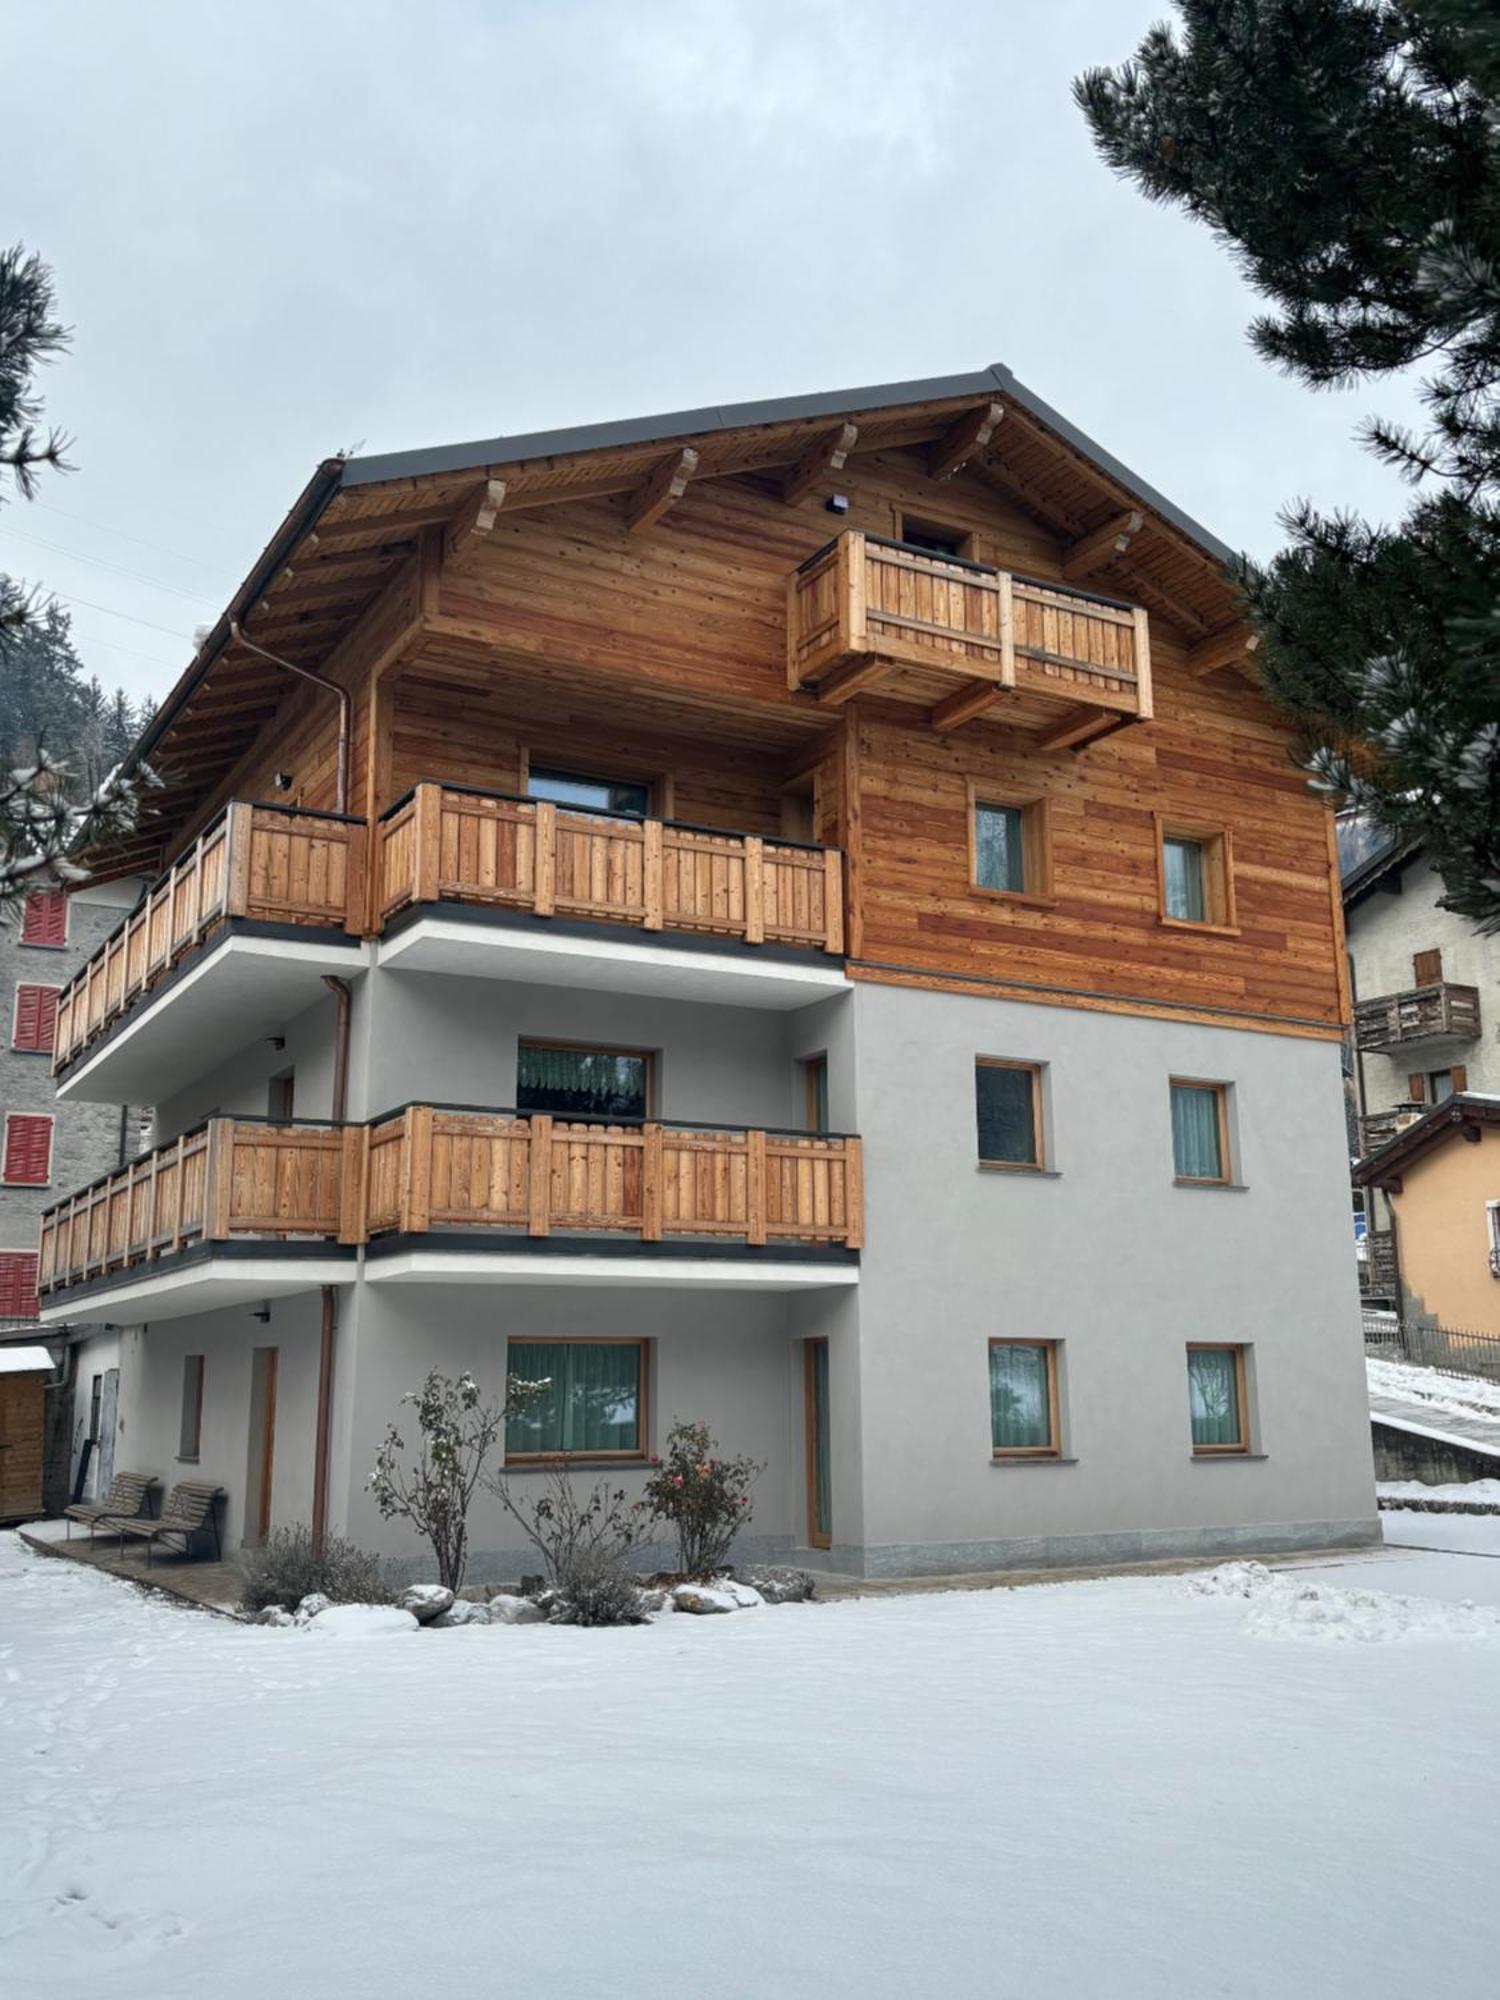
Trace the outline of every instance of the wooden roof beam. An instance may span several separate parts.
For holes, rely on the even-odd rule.
[[[683,495],[699,462],[699,453],[692,447],[685,448],[662,460],[627,503],[627,526],[630,533],[643,531],[662,519]]]
[[[1070,539],[1076,539],[1084,533],[1083,525],[1066,509],[1009,467],[1002,458],[991,454],[976,460],[972,468],[1018,501],[1051,531]]]
[[[966,681],[932,708],[927,717],[929,726],[936,731],[954,730],[994,706],[1008,691],[997,681],[977,678]]]
[[[1212,633],[1194,645],[1189,652],[1187,664],[1191,674],[1203,676],[1228,667],[1253,675],[1256,663],[1254,657],[1261,647],[1261,635],[1246,629],[1242,624],[1237,623]]]
[[[1195,640],[1205,637],[1210,631],[1208,621],[1145,576],[1140,570],[1132,571],[1131,594],[1149,610],[1166,618]]]
[[[1119,514],[1091,533],[1074,542],[1065,553],[1062,566],[1064,578],[1070,581],[1080,581],[1124,556],[1144,525],[1145,515],[1137,509],[1129,509]]]
[[[936,481],[950,478],[973,459],[983,454],[1005,416],[1005,407],[999,401],[977,406],[960,417],[932,447],[928,468],[929,476]]]
[[[404,511],[396,510],[359,517],[345,515],[335,520],[325,515],[319,523],[318,534],[321,543],[330,547],[335,542],[342,544],[355,537],[396,534],[411,535],[426,526],[446,526],[454,517],[453,501],[449,499],[441,503],[430,500]]]
[[[1079,705],[1071,708],[1036,740],[1036,748],[1041,752],[1065,749],[1080,750],[1088,743],[1136,721],[1135,717],[1087,705]]]
[[[445,540],[445,557],[450,560],[459,557],[472,542],[484,539],[492,530],[503,506],[506,494],[505,481],[490,479],[476,487],[453,517],[447,529]]]
[[[781,496],[785,503],[792,504],[800,500],[823,478],[842,470],[858,439],[858,425],[846,421],[840,427],[813,440],[784,475]]]
[[[894,662],[876,656],[857,655],[840,664],[824,677],[814,690],[819,703],[828,706],[839,705],[892,671]]]

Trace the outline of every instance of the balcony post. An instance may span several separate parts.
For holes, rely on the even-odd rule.
[[[996,577],[999,650],[999,684],[1006,688],[1014,688],[1016,679],[1013,578],[1009,570],[1001,570]]]
[[[535,1237],[544,1237],[550,1234],[551,1159],[553,1123],[551,1113],[530,1113],[528,1152],[528,1234]]]
[[[352,936],[359,936],[366,931],[366,906],[368,894],[368,874],[371,845],[369,828],[364,822],[346,827],[344,932]]]
[[[841,852],[834,848],[824,849],[825,938],[823,947],[828,953],[842,955],[844,948],[844,878]]]
[[[1148,612],[1143,608],[1134,608],[1134,641],[1137,699],[1137,720],[1149,720],[1154,715]]]
[[[203,1230],[204,1240],[221,1241],[229,1238],[232,1210],[234,1150],[234,1121],[227,1118],[213,1118],[208,1123]],[[179,1219],[181,1212],[181,1185],[179,1180]]]
[[[837,554],[836,596],[846,651],[862,653],[867,650],[866,544],[863,532],[848,529],[838,537]]]
[[[412,825],[413,883],[412,900],[417,903],[437,901],[440,895],[442,794],[440,785],[422,782],[415,788]]]
[[[747,1241],[752,1246],[764,1245],[767,1239],[768,1179],[767,1140],[765,1130],[751,1129],[746,1135]]]
[[[762,945],[765,937],[765,891],[764,842],[760,836],[746,835],[743,842],[744,854],[745,940],[747,944]]]
[[[344,1127],[340,1136],[340,1167],[338,1240],[340,1244],[359,1244],[368,1241],[368,1214],[366,1189],[370,1143],[370,1126],[362,1124]]]
[[[555,912],[556,874],[556,807],[551,801],[540,801],[536,808],[533,912],[538,916],[552,916]]]
[[[864,1220],[862,1154],[862,1140],[857,1137],[847,1137],[842,1141],[845,1158],[845,1204],[846,1218],[845,1241],[848,1248],[862,1249],[864,1240]]]
[[[643,824],[643,928],[660,932],[664,926],[664,829],[661,820],[647,818]]]
[[[433,1129],[433,1111],[427,1106],[408,1106],[404,1112],[399,1199],[401,1226],[404,1233],[423,1233],[430,1227],[431,1169]]]
[[[643,1241],[660,1241],[663,1235],[663,1192],[664,1142],[663,1127],[658,1123],[648,1123],[643,1128],[642,1179],[642,1220],[641,1233]]]
[[[226,808],[223,906],[225,917],[245,917],[249,911],[253,826],[253,807],[247,803],[235,802]],[[191,929],[194,936],[200,932],[210,913],[202,908],[203,869],[201,848],[196,842],[192,856],[195,915]]]

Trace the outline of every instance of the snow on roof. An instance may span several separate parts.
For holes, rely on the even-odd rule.
[[[21,1347],[0,1347],[0,1374],[32,1372],[52,1372],[54,1365],[49,1349],[39,1345]]]

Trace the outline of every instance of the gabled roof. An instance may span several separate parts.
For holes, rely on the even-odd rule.
[[[1354,1178],[1360,1185],[1385,1187],[1399,1182],[1402,1171],[1418,1159],[1458,1137],[1476,1143],[1486,1125],[1500,1128],[1500,1097],[1480,1093],[1462,1092],[1453,1094],[1403,1130],[1354,1169]]]
[[[506,511],[639,491],[673,449],[696,452],[694,478],[779,475],[843,423],[858,426],[858,453],[935,445],[970,417],[998,404],[1005,420],[964,468],[1017,501],[1064,544],[1095,536],[1129,507],[1146,515],[1127,557],[1129,594],[1194,642],[1232,631],[1240,615],[1226,546],[998,364],[969,373],[697,410],[321,464],[146,729],[128,762],[150,761],[167,779],[163,790],[146,793],[138,831],[124,847],[90,858],[100,879],[158,868],[165,849],[228,778],[287,693],[287,674],[235,641],[231,625],[296,666],[319,670],[411,554],[422,531],[449,523],[492,479],[504,479]]]
[[[1393,842],[1353,868],[1342,880],[1342,898],[1346,913],[1357,907],[1378,890],[1399,879],[1407,866],[1421,854],[1423,847],[1419,839],[1405,842]]]

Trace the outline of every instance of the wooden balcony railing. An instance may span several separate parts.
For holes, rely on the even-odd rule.
[[[381,921],[407,905],[449,900],[638,926],[647,931],[691,932],[838,952],[843,950],[842,859],[837,850],[654,819],[633,819],[490,791],[423,782],[387,811],[378,823],[377,880]]]
[[[993,682],[996,686],[1147,719],[1152,713],[1148,616],[1142,608],[1074,586],[1035,579],[848,530],[803,564],[788,582],[788,663],[792,687],[817,687],[840,666],[863,660],[937,670],[962,682]]]
[[[1361,1295],[1378,1298],[1394,1298],[1396,1289],[1396,1275],[1394,1239],[1390,1230],[1368,1232],[1364,1242],[1364,1254],[1358,1267]]]
[[[363,924],[365,823],[345,816],[277,806],[235,802],[226,807],[95,952],[58,996],[53,1073],[70,1064],[220,922],[235,917],[360,931]]]
[[[431,1228],[512,1230],[543,1237],[554,1231],[616,1231],[648,1242],[686,1236],[736,1238],[754,1246],[787,1239],[861,1247],[863,1232],[861,1157],[858,1138],[651,1122],[639,1124],[454,1107],[411,1106],[370,1128],[366,1212],[369,1232],[419,1233]]]
[[[1368,1114],[1360,1119],[1360,1134],[1361,1156],[1366,1157],[1383,1147],[1400,1132],[1423,1116],[1428,1107],[1414,1102],[1403,1102],[1384,1111]]]
[[[1406,991],[1357,1001],[1354,1012],[1355,1045],[1363,1052],[1378,1052],[1429,1041],[1471,1041],[1481,1035],[1481,1012],[1478,988],[1441,982]]]
[[[45,1211],[41,1221],[38,1285],[40,1296],[156,1260],[200,1242],[248,1238],[320,1237],[343,1242],[361,1241],[363,1219],[357,1209],[362,1128],[220,1117],[102,1178]],[[345,1194],[354,1195],[356,1206],[344,1212]],[[346,1153],[354,1170],[345,1173]]]
[[[755,1246],[788,1241],[861,1247],[863,1235],[861,1152],[858,1138],[654,1122],[625,1124],[529,1113],[417,1105],[362,1125],[216,1118],[54,1205],[42,1217],[38,1285],[42,1298],[104,1275],[120,1274],[201,1242],[311,1238],[352,1245],[384,1233],[491,1229],[536,1237],[558,1232],[608,1232],[650,1242],[683,1237],[736,1239]]]

